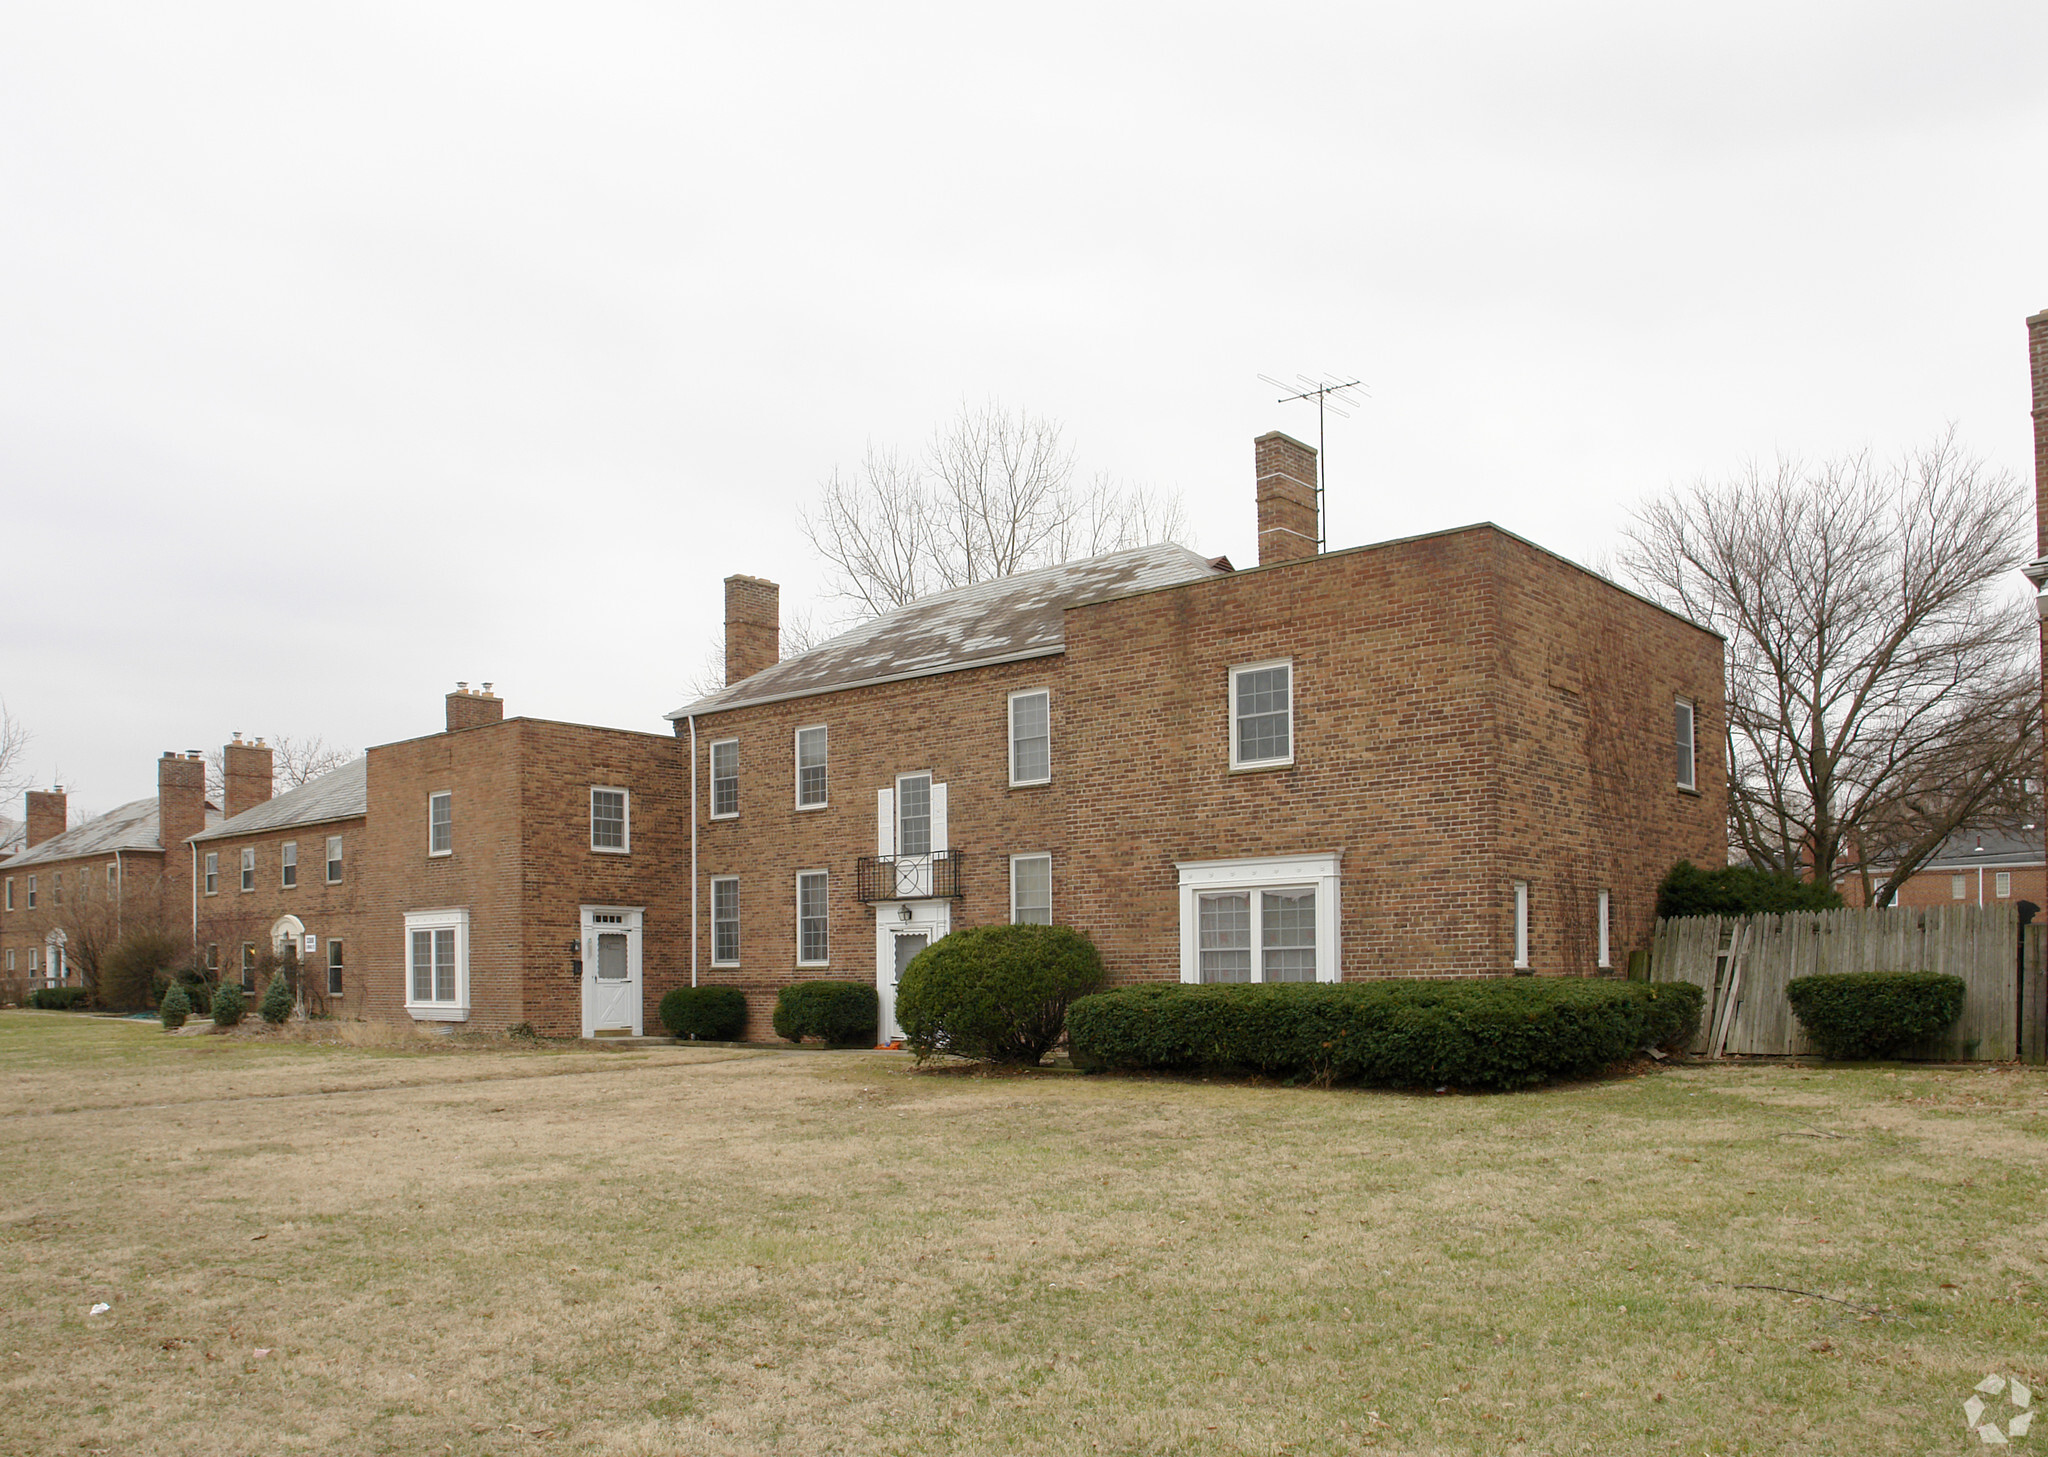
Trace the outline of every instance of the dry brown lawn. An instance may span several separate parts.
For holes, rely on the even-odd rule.
[[[917,1073],[900,1056],[727,1050],[381,1046],[163,1034],[145,1023],[0,1012],[1,1449],[11,1452],[900,1453],[1912,1453],[1977,1450],[1961,1402],[1988,1372],[2048,1388],[2043,1276],[2048,1075],[2033,1069],[1690,1067],[1512,1096],[1461,1097],[1045,1074],[1003,1078]]]

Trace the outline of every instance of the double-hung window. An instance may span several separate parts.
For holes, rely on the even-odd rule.
[[[1513,897],[1513,969],[1527,970],[1531,967],[1530,954],[1530,887],[1527,881],[1517,880],[1512,883]]]
[[[1994,894],[1997,899],[2008,899],[2011,894],[2011,877],[2010,872],[2004,871],[1995,872],[1994,881]]]
[[[256,852],[253,847],[244,847],[241,852],[241,865],[240,888],[244,893],[255,890]]]
[[[738,965],[740,957],[739,882],[738,877],[712,877],[711,882],[712,964],[722,966]]]
[[[828,738],[826,725],[817,725],[798,729],[795,735],[796,808],[803,809],[826,807],[828,800],[827,765]]]
[[[406,1008],[418,1020],[466,1020],[468,1007],[468,911],[459,909],[406,913]]]
[[[591,848],[595,852],[625,854],[630,850],[629,791],[623,788],[592,787],[590,794],[590,816]]]
[[[327,994],[331,997],[341,997],[344,991],[344,942],[339,939],[330,939],[327,943]]]
[[[1180,863],[1182,981],[1193,983],[1333,982],[1339,979],[1338,936],[1339,871],[1336,854]]]
[[[820,966],[829,964],[829,875],[825,870],[799,872],[797,880],[797,960],[799,965]]]
[[[711,818],[729,818],[739,814],[739,742],[736,738],[711,742],[710,748],[711,786]]]
[[[36,875],[32,874],[27,877],[26,892],[26,908],[31,909],[36,909],[38,901],[38,879]]]
[[[244,942],[241,948],[241,961],[240,980],[242,989],[246,992],[253,992],[256,987],[256,974],[257,948],[254,942]]]
[[[1967,893],[1967,885],[1966,876],[1962,874],[1953,874],[1951,878],[1951,898],[1958,901],[1965,900]]]
[[[118,862],[109,862],[106,867],[106,885],[110,896],[117,895],[119,888],[119,867]]]
[[[1229,676],[1230,742],[1230,765],[1231,769],[1283,767],[1293,763],[1291,661],[1283,660],[1232,667]]]
[[[447,855],[452,853],[452,793],[444,791],[431,794],[429,801],[429,856]]]
[[[343,838],[338,835],[326,837],[326,881],[331,884],[339,883],[343,876]]]
[[[281,844],[281,884],[283,888],[295,888],[297,884],[297,842],[292,841]]]
[[[5,881],[4,909],[10,912],[15,909],[15,883],[13,877],[7,877]]]
[[[1696,753],[1694,704],[1679,698],[1674,705],[1674,734],[1676,761],[1676,783],[1678,788],[1690,791],[1696,789]]]
[[[1610,926],[1611,910],[1611,895],[1609,889],[1598,890],[1597,907],[1597,946],[1598,954],[1597,967],[1605,969],[1612,967]]]
[[[1012,856],[1010,861],[1011,883],[1011,919],[1012,923],[1051,924],[1051,856],[1041,853]]]
[[[52,897],[54,905],[63,906],[63,876],[61,870],[52,872]]]
[[[219,852],[207,852],[204,857],[204,893],[209,896],[217,894],[219,883]]]
[[[1050,779],[1049,690],[1039,689],[1012,693],[1009,697],[1010,784],[1015,785],[1033,785],[1047,783]]]

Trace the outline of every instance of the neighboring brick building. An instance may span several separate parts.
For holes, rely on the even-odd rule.
[[[2037,820],[2020,824],[1969,828],[1949,837],[1931,859],[1900,886],[1890,904],[1914,909],[1956,904],[1982,906],[2027,901],[2039,908],[2048,904],[2048,854],[2044,854],[2042,825]],[[1837,885],[1849,905],[1861,904],[1861,881],[1852,876]],[[1878,888],[1890,873],[1888,866],[1872,866],[1871,881]]]
[[[31,791],[26,796],[26,848],[0,864],[0,995],[11,1001],[35,987],[80,984],[80,962],[90,964],[128,930],[160,929],[176,935],[188,925],[192,887],[189,858],[179,842],[221,816],[205,799],[205,765],[197,750],[183,754],[166,752],[158,762],[158,796],[134,801],[67,831],[68,800],[63,790]]]
[[[670,716],[699,766],[695,880],[702,978],[746,990],[759,1034],[775,989],[798,977],[875,978],[887,1005],[900,964],[951,927],[1047,917],[1090,933],[1115,979],[1244,980],[1600,971],[1650,933],[1656,881],[1677,858],[1713,863],[1724,847],[1723,646],[1716,636],[1490,524],[1317,556],[1312,449],[1277,433],[1255,443],[1262,566],[1242,572],[1174,546],[1144,547],[913,602],[789,662],[771,662],[773,609],[758,578],[729,580],[728,657],[746,675]]]

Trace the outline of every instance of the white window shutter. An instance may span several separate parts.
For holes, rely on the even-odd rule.
[[[942,853],[948,851],[947,784],[934,782],[931,787],[930,813],[931,817],[931,846],[934,853]]]
[[[884,788],[878,791],[877,806],[877,856],[890,857],[895,853],[894,795],[892,788]]]

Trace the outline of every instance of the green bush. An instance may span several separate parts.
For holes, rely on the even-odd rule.
[[[142,930],[125,933],[100,959],[96,981],[96,1000],[100,1006],[114,1010],[145,1010],[151,1006],[159,976],[189,953],[189,947],[161,930]]]
[[[239,985],[231,979],[223,979],[212,994],[211,1005],[212,1018],[217,1027],[233,1027],[242,1020],[246,1010],[245,997]]]
[[[710,986],[706,987],[678,987],[667,993],[660,1003],[659,1014],[662,1024],[677,1038],[722,1041],[738,1039],[745,1026],[747,1006],[744,994],[734,987]]]
[[[85,1005],[89,999],[88,991],[82,987],[38,988],[30,993],[29,1006],[33,1008],[64,1011],[77,1009]]]
[[[290,1017],[294,1006],[294,995],[289,979],[281,969],[272,975],[259,1004],[259,1014],[266,1023],[278,1026]]]
[[[873,1045],[877,1034],[880,1007],[874,986],[863,983],[816,980],[795,983],[781,989],[771,1022],[777,1035],[795,1043],[814,1036],[832,1046]]]
[[[195,964],[179,969],[176,975],[176,985],[185,992],[193,1016],[211,1016],[213,986],[203,967]]]
[[[1068,1015],[1069,1044],[1076,1064],[1090,1068],[1183,1069],[1209,1065],[1239,1067],[1287,1077],[1400,1086],[1522,1087],[1556,1076],[1595,1072],[1646,1047],[1682,1045],[1696,1035],[1701,1005],[1701,988],[1685,983],[1648,984],[1577,978],[1488,978],[1438,981],[1371,981],[1331,984],[1213,985],[1154,984],[1108,991],[1077,1001]]]
[[[1839,909],[1844,905],[1840,894],[1826,884],[1806,881],[1789,874],[1768,872],[1749,866],[1728,866],[1706,872],[1683,860],[1675,864],[1659,886],[1656,915],[1660,918],[1706,915],[1736,916],[1752,914]]]
[[[1941,1035],[1957,1018],[1963,1009],[1966,987],[1961,977],[1935,973],[1865,973],[1820,974],[1794,978],[1787,985],[1787,997],[1794,1013],[1826,1057],[1837,1060],[1868,1060],[1894,1057],[1913,1044]]]
[[[181,985],[173,983],[165,993],[159,1005],[158,1012],[165,1030],[175,1030],[183,1026],[189,1018],[192,1010],[191,1001]]]
[[[1071,1003],[1101,987],[1103,970],[1099,954],[1089,939],[1071,928],[1036,924],[1005,924],[964,929],[945,936],[917,955],[903,972],[894,1011],[908,1045],[921,1061],[942,1053],[1001,1064],[1037,1065],[1060,1039]]]

